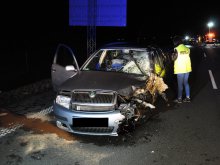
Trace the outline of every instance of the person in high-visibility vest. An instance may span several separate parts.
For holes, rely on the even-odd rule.
[[[190,49],[183,44],[182,39],[178,36],[177,36],[173,38],[174,47],[175,45],[174,51],[176,55],[176,59],[174,61],[174,74],[178,75],[177,76],[178,88],[178,95],[176,100],[174,100],[174,102],[179,103],[186,102],[190,102],[190,87],[188,81],[189,75],[192,70],[191,64],[190,53]],[[183,87],[185,90],[186,97],[183,99],[182,100]]]

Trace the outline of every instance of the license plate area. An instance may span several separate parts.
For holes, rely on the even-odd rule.
[[[73,118],[73,127],[108,127],[108,118]]]

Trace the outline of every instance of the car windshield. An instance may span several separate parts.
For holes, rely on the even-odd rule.
[[[148,75],[150,71],[150,67],[149,52],[145,49],[101,49],[86,63],[82,69],[82,70],[87,71],[99,71],[114,72],[118,72],[136,74]]]

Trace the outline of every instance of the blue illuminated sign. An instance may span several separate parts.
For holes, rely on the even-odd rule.
[[[93,17],[87,13],[89,13],[88,8],[89,4],[89,0],[69,0],[69,25],[72,26],[86,26],[91,25],[91,19],[93,19],[95,25],[98,26],[126,26],[127,4],[127,0],[96,0],[96,6],[92,9],[95,9],[94,19]]]

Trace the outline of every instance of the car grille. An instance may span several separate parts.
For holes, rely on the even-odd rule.
[[[114,110],[115,108],[115,106],[110,106],[112,105],[107,106],[106,104],[106,106],[96,105],[95,106],[90,104],[91,105],[81,105],[76,104],[72,105],[72,108],[78,111],[107,111]]]
[[[87,92],[74,92],[72,95],[72,102],[83,103],[113,103],[114,99],[113,101],[114,97],[114,93],[97,93],[94,98],[90,98],[89,96],[90,92],[89,91]]]
[[[105,92],[107,91],[100,91],[96,91],[96,92],[93,98],[90,96],[92,91],[74,91],[72,94],[72,99],[71,103],[72,107],[73,110],[82,111],[95,111],[97,112],[114,110],[116,105],[117,97],[116,93],[111,91]]]
[[[92,133],[111,133],[113,131],[114,127],[73,127],[72,129],[77,132]]]

